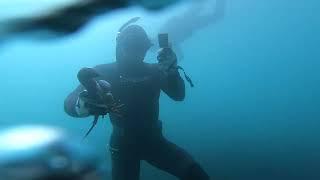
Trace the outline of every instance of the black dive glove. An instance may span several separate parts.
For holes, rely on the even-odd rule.
[[[90,96],[87,90],[83,90],[79,95],[79,102],[80,100],[82,104],[83,103],[84,108],[87,110],[90,115],[96,115],[103,116],[108,114],[112,110],[111,105],[113,102],[113,97],[111,93],[107,92],[105,94],[106,97],[108,97],[108,100],[104,101],[101,98],[95,97]]]
[[[103,80],[96,80],[99,76],[99,74],[94,69],[90,68],[84,68],[80,70],[78,74],[78,78],[80,82],[85,88],[85,90],[79,94],[78,108],[83,111],[88,111],[89,115],[102,116],[103,116],[109,113],[109,112],[118,113],[119,109],[121,106],[117,103],[115,103],[115,101],[111,92],[111,86],[107,81]]]
[[[168,47],[169,48],[163,48],[159,49],[157,58],[158,60],[159,65],[159,69],[163,74],[166,78],[168,76],[177,74],[178,69],[177,66],[177,57],[173,50],[172,49]]]
[[[98,90],[97,80],[95,79],[99,77],[99,76],[98,72],[95,69],[91,68],[83,68],[78,72],[77,76],[79,81],[84,87],[88,92],[88,96],[92,96],[93,99],[97,94]]]

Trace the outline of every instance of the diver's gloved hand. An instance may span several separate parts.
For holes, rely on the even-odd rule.
[[[166,76],[167,76],[178,73],[177,72],[177,57],[173,50],[170,48],[162,48],[158,51],[158,55],[157,57],[159,65],[159,70]]]
[[[108,105],[109,103],[110,105],[113,100],[113,97],[111,93],[106,93],[106,97],[110,98],[109,99],[108,101],[103,101],[103,100],[96,97],[93,97],[89,95],[88,91],[84,90],[79,94],[78,105],[77,103],[78,110],[78,114],[87,115],[99,115],[103,116],[107,114],[111,111],[109,106]]]
[[[82,116],[93,115],[105,115],[111,111],[112,111],[112,105],[114,101],[113,97],[110,91],[110,84],[107,82],[103,80],[99,80],[98,82],[97,80],[96,87],[97,91],[94,95],[87,90],[82,91],[79,95],[79,98],[76,106],[76,110],[78,114],[78,115]]]
[[[91,96],[95,96],[98,91],[98,86],[97,82],[95,78],[98,78],[100,76],[98,72],[93,68],[83,68],[78,72],[77,77],[80,83],[81,83]],[[109,87],[111,86],[109,85],[111,84],[107,83]]]

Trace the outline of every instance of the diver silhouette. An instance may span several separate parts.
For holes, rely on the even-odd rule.
[[[78,78],[81,83],[65,100],[65,110],[70,116],[77,117],[99,116],[109,114],[113,129],[110,139],[110,148],[112,163],[112,176],[113,180],[138,180],[140,172],[140,161],[144,160],[150,164],[173,175],[182,180],[208,180],[209,176],[197,162],[184,150],[166,139],[162,133],[162,124],[159,119],[159,99],[161,91],[165,92],[169,97],[176,101],[183,101],[185,97],[185,87],[184,80],[181,78],[177,68],[169,68],[168,64],[177,66],[177,59],[175,53],[169,48],[160,49],[158,53],[158,59],[159,63],[148,63],[144,62],[145,55],[152,45],[144,29],[140,26],[126,23],[119,31],[116,42],[116,61],[112,63],[99,65],[93,68],[84,68],[79,71]],[[120,108],[115,110],[107,106],[110,104],[102,102],[98,94],[99,90],[105,89],[106,94],[112,94],[111,101],[124,105]],[[101,88],[101,82],[108,82],[110,86],[107,88]]]

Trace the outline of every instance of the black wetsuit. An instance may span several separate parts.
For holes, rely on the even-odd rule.
[[[157,64],[150,64],[144,63],[130,72],[119,67],[118,63],[99,65],[94,69],[101,75],[101,79],[108,81],[112,85],[111,90],[114,98],[124,105],[121,117],[111,113],[110,117],[113,127],[113,131],[110,141],[110,148],[112,159],[112,174],[113,180],[139,180],[140,161],[145,160],[149,163],[181,179],[192,179],[196,180],[208,179],[208,177],[187,152],[167,140],[162,134],[162,130],[161,123],[158,118],[159,114],[159,98],[161,90],[165,92],[168,96],[177,101],[182,101],[185,96],[185,87],[184,82],[177,71],[169,76],[165,79],[161,78],[161,74],[157,67]],[[81,85],[69,95],[65,101],[65,110],[70,116],[78,117],[75,108],[79,93],[84,89]]]

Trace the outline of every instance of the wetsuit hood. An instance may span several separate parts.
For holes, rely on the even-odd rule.
[[[141,63],[143,61],[146,54],[148,50],[152,45],[151,41],[150,41],[146,32],[141,26],[137,25],[130,25],[123,29],[124,30],[119,31],[117,38],[116,51],[116,61],[123,65],[132,65]]]

